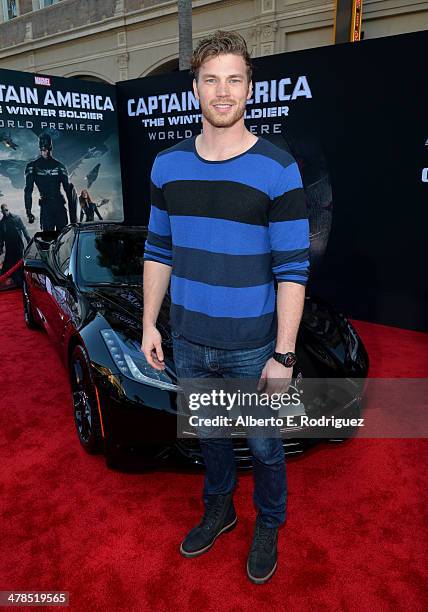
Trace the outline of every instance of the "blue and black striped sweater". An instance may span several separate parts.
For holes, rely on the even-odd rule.
[[[247,151],[230,159],[219,161],[204,160],[197,154],[194,136],[158,154],[153,165],[151,175],[151,210],[144,259],[171,265],[171,328],[191,341],[213,347],[231,349],[260,347],[275,338],[277,330],[276,303],[274,280],[306,284],[309,266],[309,231],[306,202],[299,170],[294,158],[262,137]]]

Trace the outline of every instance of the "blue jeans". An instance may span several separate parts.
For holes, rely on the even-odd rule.
[[[198,344],[191,342],[178,333],[173,331],[173,350],[177,376],[184,379],[203,378],[248,378],[259,379],[264,366],[274,352],[275,340],[262,347],[254,349],[219,349]],[[287,485],[283,444],[281,437],[248,437],[247,442],[253,458],[254,490],[254,503],[263,522],[267,527],[277,527],[285,521],[287,494]],[[199,438],[206,469],[203,495],[205,504],[209,495],[232,493],[236,484],[236,468],[232,440],[228,438]]]

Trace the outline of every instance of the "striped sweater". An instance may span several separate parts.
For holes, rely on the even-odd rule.
[[[261,137],[245,152],[230,159],[219,161],[203,160],[196,151],[194,136],[158,154],[153,165],[151,175],[151,209],[144,258],[171,266],[171,328],[193,342],[218,348],[233,349],[260,347],[274,339],[277,331],[276,298],[274,281],[306,284],[308,275],[309,233],[306,202],[298,166],[290,154]]]

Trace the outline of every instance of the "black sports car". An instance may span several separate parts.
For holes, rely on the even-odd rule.
[[[82,445],[90,454],[103,448],[109,465],[117,465],[125,449],[140,448],[149,461],[178,453],[194,463],[203,463],[197,439],[177,437],[177,379],[175,374],[169,325],[169,293],[165,298],[156,324],[162,335],[166,369],[158,372],[148,365],[141,350],[143,297],[142,282],[143,257],[147,228],[105,223],[70,224],[60,232],[37,232],[27,248],[24,257],[23,301],[25,321],[29,327],[42,326],[54,341],[69,372],[77,432]],[[339,400],[329,399],[331,413],[358,417],[362,400],[364,382],[368,369],[367,353],[358,335],[346,317],[324,302],[314,297],[307,297],[297,345],[298,371],[294,371],[296,384],[311,376],[326,381],[324,391],[328,397],[328,379],[350,380],[349,391]],[[308,441],[296,430],[283,439],[286,453],[300,453]],[[245,438],[237,437],[234,442],[238,462],[248,463],[250,457]]]

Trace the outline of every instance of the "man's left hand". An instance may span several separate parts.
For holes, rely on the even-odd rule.
[[[261,391],[270,395],[274,393],[281,394],[287,392],[292,379],[293,367],[285,367],[274,359],[270,358],[266,363],[261,374],[261,376],[257,386],[257,391]]]

